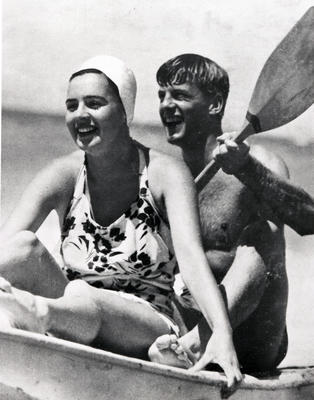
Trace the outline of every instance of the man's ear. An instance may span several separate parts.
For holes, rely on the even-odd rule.
[[[224,105],[224,101],[221,94],[219,92],[212,97],[210,105],[209,104],[208,109],[209,115],[216,115],[220,114],[223,109]]]

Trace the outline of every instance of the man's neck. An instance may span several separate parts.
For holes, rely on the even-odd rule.
[[[191,173],[195,179],[204,168],[212,159],[212,153],[217,144],[216,139],[222,132],[220,127],[214,130],[216,131],[210,130],[215,133],[207,135],[204,139],[188,145],[182,147],[182,152],[183,158],[185,162],[191,171]]]

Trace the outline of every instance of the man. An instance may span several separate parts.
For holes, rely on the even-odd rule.
[[[279,221],[290,226],[294,230],[301,235],[305,235],[314,234],[314,199],[302,189],[293,185],[263,165],[260,161],[250,154],[248,145],[244,143],[237,145],[233,139],[236,137],[236,132],[231,133],[226,133],[217,138],[218,143],[225,145],[223,147],[218,146],[212,154],[225,173],[232,174],[253,191],[255,196],[261,203],[265,209],[267,217],[273,221]]]
[[[238,146],[231,140],[233,136],[222,136],[217,149],[217,137],[222,135],[221,122],[229,90],[228,74],[214,62],[202,56],[191,54],[184,54],[168,61],[161,66],[157,73],[157,80],[159,84],[160,114],[162,122],[165,127],[168,142],[181,147],[183,157],[195,178],[214,155],[226,171],[220,170],[216,175],[199,193],[199,203],[203,243],[209,263],[224,295],[234,333],[234,340],[240,363],[245,372],[270,370],[276,367],[284,357],[287,349],[286,314],[288,287],[285,265],[285,242],[283,232],[283,225],[278,215],[267,215],[269,208],[258,195],[245,185],[245,163],[253,157],[258,166],[260,161],[267,166],[267,171],[275,181],[279,179],[289,188],[285,181],[288,176],[288,172],[284,162],[260,147],[249,148],[245,145]],[[159,338],[150,349],[150,356],[153,361],[184,367],[196,362],[195,368],[199,369],[216,360],[207,353],[206,357],[201,357],[211,332],[204,319],[198,315],[199,319],[197,326],[178,340],[173,336],[166,335]],[[197,322],[194,302],[185,288],[177,305],[189,330]],[[271,218],[276,223],[267,221]]]

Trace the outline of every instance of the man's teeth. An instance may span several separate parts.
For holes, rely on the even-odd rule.
[[[181,119],[175,118],[167,118],[165,122],[168,124],[172,124],[181,123],[182,121]]]

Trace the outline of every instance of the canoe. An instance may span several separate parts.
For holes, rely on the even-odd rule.
[[[7,332],[0,332],[0,399],[11,400],[135,400],[213,400],[221,398],[221,389],[225,382],[225,377],[221,373],[203,371],[199,373],[191,373],[187,371],[119,355],[63,340],[14,329]],[[232,396],[232,400],[281,400],[285,399],[302,400],[309,400],[314,398],[314,367],[278,370],[278,375],[260,379],[246,375],[244,381],[236,392]]]

